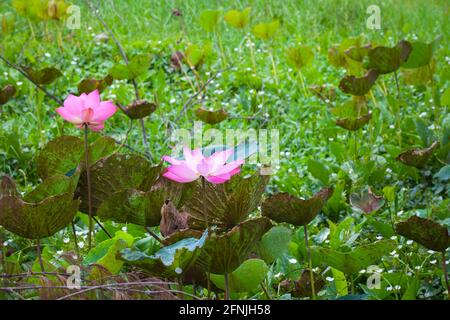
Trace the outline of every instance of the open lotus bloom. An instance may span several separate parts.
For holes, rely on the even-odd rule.
[[[185,160],[180,160],[172,158],[168,156],[164,156],[163,159],[171,164],[167,169],[163,176],[169,179],[182,183],[187,183],[195,180],[202,176],[208,181],[214,184],[220,184],[229,180],[234,175],[240,172],[240,167],[244,162],[244,160],[237,160],[227,163],[226,164],[228,158],[233,155],[233,149],[217,152],[208,157],[204,157],[200,148],[191,151],[188,147],[184,147],[183,150]]]
[[[79,97],[74,95],[69,95],[64,102],[64,106],[56,109],[56,112],[62,116],[66,120],[72,123],[79,128],[83,128],[84,124],[94,131],[101,131],[104,127],[104,122],[114,114],[117,110],[117,108],[112,101],[100,101],[100,96],[98,90],[96,90],[88,94],[83,93]]]

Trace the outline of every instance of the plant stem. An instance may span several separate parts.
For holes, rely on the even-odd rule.
[[[206,224],[206,228],[209,228],[209,224],[206,212],[206,180],[202,175],[202,208],[204,219]]]
[[[106,230],[106,229],[95,217],[94,215],[93,217],[92,217],[95,222],[105,233],[111,240],[112,238],[111,234]]]
[[[311,284],[312,298],[314,301],[316,298],[315,286],[314,279],[313,270],[312,265],[311,252],[308,239],[307,226],[308,225],[304,225],[303,227],[304,229],[304,233],[305,243],[307,251],[308,261],[309,265],[310,279]]]
[[[164,246],[164,244],[162,240],[159,236],[150,229],[150,227],[145,227],[145,230],[155,239]]]
[[[43,262],[42,257],[41,244],[40,239],[37,239],[37,254],[40,267],[41,268],[41,272],[43,272],[44,273],[45,271]]]
[[[395,70],[394,75],[397,91],[397,97],[400,103],[400,90],[398,78],[397,72]]]
[[[90,173],[89,155],[88,132],[88,125],[84,123],[84,136],[85,166],[87,182],[88,194],[88,208],[89,222],[88,245],[88,246],[89,251],[92,247],[92,237],[93,225],[92,202],[91,186]]]
[[[445,249],[444,249],[441,254],[442,254],[442,266],[444,274],[445,282],[446,283],[448,299],[450,300],[450,285],[449,276],[448,274],[446,262]]]
[[[224,277],[225,283],[225,298],[223,299],[227,300],[230,300],[230,296],[229,281],[228,273],[225,273]]]
[[[269,56],[272,64],[273,72],[275,80],[275,84],[278,86],[279,83],[278,78],[277,70],[273,54],[273,49],[271,48],[269,52]]]
[[[78,257],[79,257],[79,250],[77,237],[76,232],[75,224],[72,220],[72,229],[74,238],[75,246],[75,251]]]

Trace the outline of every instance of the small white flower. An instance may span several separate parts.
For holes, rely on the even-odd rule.
[[[397,236],[393,236],[389,239],[394,240],[398,239],[397,238]]]
[[[293,258],[292,258],[288,260],[290,262],[288,263],[295,264],[297,263],[297,259]]]
[[[127,232],[127,226],[125,226],[120,229],[124,232]]]
[[[437,263],[437,260],[431,260],[430,263],[434,265],[435,264]]]
[[[413,244],[413,240],[407,240],[406,244],[408,245],[412,245]]]
[[[184,271],[179,267],[178,266],[175,270],[175,273],[180,274]]]
[[[68,238],[64,238],[63,241],[65,244],[69,243],[70,241],[70,239]]]
[[[332,277],[326,277],[326,280],[330,282],[333,282],[334,280],[334,278]]]

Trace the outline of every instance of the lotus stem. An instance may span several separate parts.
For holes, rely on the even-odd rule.
[[[75,251],[77,255],[78,257],[79,255],[79,251],[78,242],[77,238],[75,224],[73,220],[72,223],[72,229],[74,238],[75,246]]]
[[[304,233],[305,243],[307,251],[308,262],[309,264],[310,280],[311,284],[312,298],[314,301],[316,298],[315,286],[314,279],[313,270],[312,265],[311,252],[308,239],[307,226],[308,225],[304,225],[303,227],[304,229]]]
[[[229,281],[228,273],[225,273],[224,277],[225,283],[225,298],[223,299],[227,300],[230,300],[230,296]]]
[[[204,219],[206,223],[206,228],[209,228],[209,223],[207,218],[206,209],[206,181],[204,177],[202,175],[202,208]]]
[[[442,254],[442,266],[444,274],[445,281],[447,289],[447,294],[449,301],[450,299],[450,285],[449,276],[448,274],[446,262],[445,249],[444,249],[441,254]]]
[[[145,229],[150,235],[151,236],[155,239],[162,245],[164,246],[164,244],[161,238],[155,233],[149,228],[151,227],[145,227]]]
[[[92,217],[95,222],[105,233],[111,240],[112,238],[112,236],[111,235],[101,223],[93,216],[94,217]]]
[[[42,273],[45,273],[44,264],[43,265],[42,255],[41,244],[40,239],[37,239],[37,254],[40,267]]]
[[[87,180],[88,196],[88,207],[89,223],[88,244],[89,251],[92,247],[92,238],[93,226],[92,201],[91,186],[90,173],[89,154],[88,133],[88,126],[86,123],[84,126],[84,142],[85,160],[86,176]]]
[[[400,90],[398,78],[397,71],[396,72],[395,70],[394,75],[397,91],[397,97],[400,102]]]

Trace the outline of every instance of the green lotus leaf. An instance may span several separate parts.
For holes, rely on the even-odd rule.
[[[220,14],[221,12],[217,10],[206,10],[202,12],[201,11],[199,18],[199,22],[201,26],[205,31],[210,32],[214,31],[216,29],[219,19]]]
[[[6,104],[16,93],[16,89],[15,86],[11,85],[6,85],[5,87],[0,90],[0,105]]]
[[[204,107],[200,107],[195,111],[195,115],[202,121],[209,124],[216,124],[221,122],[227,119],[228,115],[228,114],[223,108],[214,111],[205,109]]]
[[[66,193],[74,193],[77,185],[80,174],[80,172],[78,171],[69,177],[64,175],[55,175],[50,177],[46,179],[40,184],[31,192],[24,196],[24,201],[32,203],[33,202],[39,202],[43,200],[48,197]]]
[[[256,209],[261,200],[262,195],[269,180],[269,176],[264,176],[259,174],[255,174],[248,178],[244,178],[239,175],[234,175],[229,182],[222,184],[216,184],[206,183],[206,190],[204,193],[201,180],[197,180],[195,188],[191,198],[185,203],[185,208],[191,217],[189,223],[192,228],[204,228],[207,222],[211,225],[216,225],[219,227],[232,227],[247,219],[250,213]],[[206,200],[205,213],[203,209],[203,200]]]
[[[403,68],[400,70],[402,78],[406,84],[417,86],[426,85],[432,82],[433,76],[436,70],[436,60],[432,59],[429,64],[421,67],[410,69]]]
[[[109,75],[114,79],[119,80],[131,80],[136,78],[142,74],[150,68],[151,64],[151,59],[152,59],[151,55],[146,54],[142,54],[132,57],[128,64],[122,63],[115,64],[109,71]]]
[[[164,247],[151,256],[140,251],[135,248],[122,250],[120,253],[120,258],[128,264],[141,268],[146,271],[155,276],[171,278],[178,278],[187,271],[191,267],[198,257],[203,247],[208,236],[208,231],[205,231],[200,239],[190,238],[186,238],[171,245]]]
[[[359,208],[361,210],[365,213],[370,213],[379,209],[384,205],[384,201],[382,196],[378,196],[373,193],[369,187],[368,189],[362,190],[359,194],[355,193],[350,195],[350,204],[355,207]]]
[[[273,226],[270,220],[264,217],[248,220],[239,224],[224,234],[214,233],[206,239],[205,244],[196,263],[202,270],[217,274],[230,274],[240,266],[244,261],[248,259],[249,254],[255,249],[262,236]]]
[[[343,272],[344,274],[349,275],[355,274],[369,266],[375,264],[384,256],[396,248],[396,243],[391,240],[382,240],[376,242],[360,246],[349,252],[341,252],[333,249],[320,247],[315,246],[311,247],[313,264],[317,266],[324,264],[327,266],[334,268]]]
[[[272,38],[276,33],[278,30],[280,26],[280,22],[278,20],[274,20],[274,21],[267,23],[260,23],[256,25],[252,28],[252,33],[258,38],[263,40],[267,40]]]
[[[262,214],[277,222],[286,222],[298,226],[304,226],[311,222],[324,206],[333,193],[333,189],[329,188],[324,188],[312,197],[306,200],[295,197],[287,193],[279,193],[269,197],[263,202],[262,209]]]
[[[291,230],[283,226],[274,226],[265,234],[263,236],[258,246],[258,254],[265,262],[270,263],[274,262],[278,258],[282,256],[288,250],[290,242],[291,242],[292,234]]]
[[[378,70],[370,69],[365,76],[359,78],[351,75],[345,76],[340,82],[339,87],[343,92],[357,96],[363,96],[370,91],[371,88],[374,84],[378,77]]]
[[[372,115],[373,114],[369,113],[367,114],[359,117],[353,118],[345,118],[337,119],[335,124],[343,128],[351,131],[355,131],[361,128],[370,121]]]
[[[235,28],[240,29],[244,28],[249,22],[250,20],[250,15],[251,9],[252,8],[248,7],[241,11],[235,10],[231,10],[225,13],[224,18],[225,21],[229,24]]]
[[[84,161],[84,141],[74,136],[61,136],[49,142],[40,152],[37,158],[37,169],[38,175],[42,178],[46,178],[56,174],[64,175],[68,175],[72,174],[79,164]],[[100,137],[97,140],[90,144],[90,162],[92,163],[109,154],[115,149],[115,143],[113,139],[108,137]]]
[[[415,241],[427,248],[432,250],[441,252],[446,250],[450,245],[450,237],[446,226],[444,226],[432,220],[416,216],[411,216],[408,220],[396,224],[395,229],[397,233],[407,238]]]
[[[184,54],[186,62],[192,67],[199,68],[207,59],[210,55],[212,51],[212,47],[210,43],[201,46],[194,44],[190,45],[186,50]]]
[[[371,48],[370,44],[366,46],[361,47],[359,46],[353,46],[348,49],[344,52],[346,56],[347,56],[353,60],[360,62],[363,62],[364,58],[367,57]]]
[[[90,171],[92,198],[92,205],[93,213],[96,214],[97,210],[103,202],[117,192],[129,189],[145,190],[160,172],[160,166],[152,166],[147,160],[140,156],[127,154],[115,154],[102,158],[90,166]],[[88,203],[87,180],[86,172],[83,171],[77,188],[75,196],[81,199],[80,211],[84,213],[88,213]]]
[[[52,67],[47,67],[39,70],[35,70],[31,68],[27,67],[23,67],[23,69],[34,82],[41,85],[47,85],[52,83],[53,82],[62,75],[61,71],[59,69]]]
[[[128,105],[125,109],[125,114],[132,119],[140,119],[146,117],[151,114],[155,111],[157,107],[155,103],[152,103],[145,100],[134,100],[132,104]]]
[[[313,85],[308,88],[313,94],[314,94],[323,100],[327,100],[331,101],[335,100],[336,96],[336,91],[334,87],[326,85]]]
[[[73,193],[65,193],[60,195],[50,196],[39,202],[33,203],[25,202],[17,197],[7,196],[0,198],[0,224],[7,230],[25,238],[34,239],[39,239],[51,236],[71,223],[76,215],[79,203],[79,200],[73,200]]]
[[[265,262],[259,259],[250,259],[245,261],[235,270],[230,274],[228,280],[229,288],[231,292],[250,292],[259,286],[260,283],[264,280],[269,269]],[[220,289],[225,290],[225,282],[224,275],[211,274],[210,277],[211,281]]]
[[[99,80],[93,79],[85,79],[80,82],[77,87],[78,89],[79,94],[85,93],[89,93],[97,89],[100,93],[101,92],[111,85],[113,80],[112,76],[108,75],[104,78]]]
[[[419,169],[423,168],[434,152],[439,146],[439,142],[435,140],[428,148],[422,149],[416,148],[407,150],[399,154],[396,159],[406,165],[418,168]]]
[[[97,215],[103,219],[109,219],[121,223],[132,223],[144,226],[159,226],[161,219],[161,208],[166,200],[169,199],[178,207],[182,205],[185,196],[190,190],[191,184],[182,184],[173,182],[163,177],[161,177],[149,191],[145,192],[134,189],[125,189],[117,191],[106,198],[100,205],[97,211]]]
[[[134,237],[122,231],[117,231],[114,237],[106,240],[96,245],[88,254],[85,258],[83,262],[84,265],[87,266],[94,264],[99,265],[105,268],[112,274],[118,274],[120,271],[124,263],[121,259],[117,259],[117,255],[120,251],[133,245]]]
[[[419,41],[414,41],[410,42],[411,46],[412,46],[412,50],[405,63],[402,64],[402,68],[412,69],[421,67],[426,66],[429,64],[433,56],[433,54],[439,42],[441,37],[439,37],[430,43],[427,43]]]
[[[396,46],[391,48],[382,46],[376,47],[370,50],[368,54],[368,62],[366,65],[366,69],[375,69],[381,74],[385,74],[393,72],[399,69],[402,64],[407,60],[412,50],[411,44],[407,41],[402,40]]]
[[[314,57],[314,54],[310,47],[304,46],[300,46],[296,47],[286,48],[286,57],[289,64],[294,67],[298,69],[300,69],[309,64],[310,64]]]
[[[357,47],[358,48],[362,46],[364,39],[362,36],[348,38],[343,40],[340,44],[331,46],[328,50],[327,56],[329,61],[333,66],[338,67],[345,68],[348,74],[357,75],[361,74],[363,70],[362,65],[360,61],[355,61],[345,52],[351,48]]]

